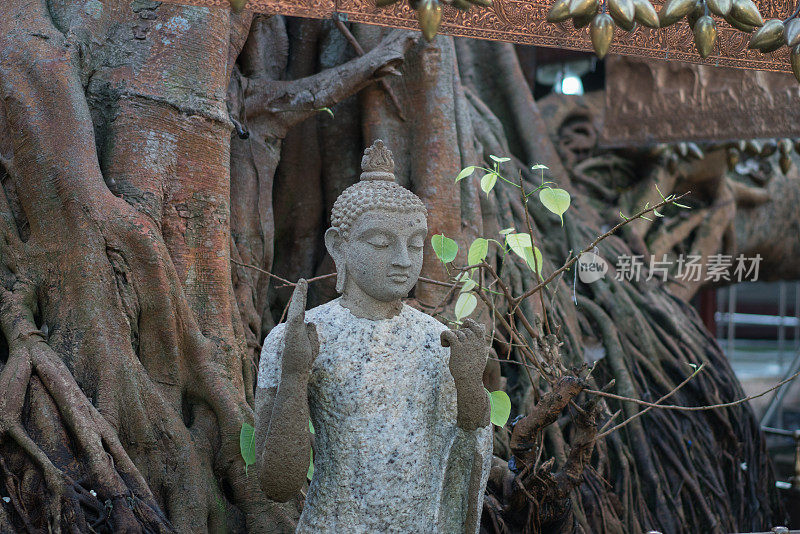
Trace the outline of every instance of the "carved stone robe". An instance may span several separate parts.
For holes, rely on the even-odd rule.
[[[456,390],[448,365],[450,350],[441,346],[440,335],[446,327],[428,315],[405,305],[396,317],[375,321],[356,317],[336,300],[308,311],[305,320],[316,324],[321,349],[312,369],[308,390],[310,414],[315,431],[314,474],[297,530],[298,533],[326,533],[427,532],[458,533],[478,531],[483,495],[491,462],[492,438],[491,425],[469,433],[456,426]],[[284,332],[283,323],[270,331],[262,350],[258,376],[257,403],[274,398],[280,379]]]

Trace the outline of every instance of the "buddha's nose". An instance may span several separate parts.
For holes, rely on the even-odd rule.
[[[392,265],[398,267],[407,268],[411,266],[412,263],[407,248],[400,246],[397,251],[393,258]]]

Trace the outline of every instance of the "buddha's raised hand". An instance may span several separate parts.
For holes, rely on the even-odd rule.
[[[466,319],[461,330],[447,330],[441,333],[441,342],[443,347],[450,347],[449,367],[455,383],[457,395],[458,419],[458,425],[465,430],[473,430],[489,423],[489,407],[488,398],[483,388],[482,377],[488,357],[488,345],[485,338],[485,328],[470,319]]]
[[[285,346],[283,354],[282,369],[284,374],[303,375],[309,375],[314,361],[319,351],[319,342],[315,324],[305,322],[305,313],[308,285],[306,280],[300,279],[295,288],[289,305],[285,333]]]

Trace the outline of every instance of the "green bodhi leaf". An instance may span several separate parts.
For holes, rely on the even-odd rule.
[[[458,251],[458,244],[453,240],[444,236],[443,234],[436,234],[431,239],[431,244],[438,258],[444,263],[450,263],[455,259]]]
[[[307,473],[307,479],[310,480],[312,479],[314,471],[314,467],[313,448],[310,452],[310,461]],[[309,430],[311,434],[316,434],[312,423],[309,418]]]
[[[510,416],[511,408],[511,404],[510,399],[506,393],[500,390],[489,393],[487,389],[489,395],[490,407],[490,419],[493,424],[502,427],[506,424]]]
[[[541,251],[536,247],[524,247],[524,257],[530,269],[535,272],[540,276],[542,275],[543,257]]]
[[[475,166],[468,166],[460,171],[455,180],[455,182],[458,182],[463,179],[472,175],[476,168]]]
[[[468,317],[475,309],[477,305],[477,297],[472,293],[461,293],[455,305],[455,313],[457,321],[460,321],[464,318]]]
[[[247,423],[243,423],[240,433],[240,452],[245,464],[245,471],[247,476],[248,467],[255,463],[254,427]]]
[[[559,216],[563,227],[563,215],[570,206],[571,198],[569,193],[562,189],[548,188],[541,189],[539,196],[541,203],[551,212]]]
[[[488,253],[488,240],[484,238],[476,238],[470,246],[468,253],[468,265],[476,265],[482,262],[486,257]]]
[[[463,285],[461,289],[460,288],[460,293],[465,293],[470,291],[476,287],[478,285],[475,281],[470,278],[469,278],[465,280]]]
[[[506,242],[515,253],[523,259],[526,259],[525,248],[530,248],[532,245],[530,234],[525,233],[506,234]]]
[[[512,251],[525,261],[531,270],[535,272],[541,276],[543,261],[543,257],[541,252],[538,247],[534,247],[529,234],[525,233],[506,234],[506,241]]]
[[[510,161],[511,158],[507,157],[499,157],[494,155],[490,155],[490,157],[494,162],[499,163],[503,163],[509,161]]]
[[[515,230],[512,226],[511,228],[507,228],[500,231],[499,234],[502,235],[507,235],[515,231]]]
[[[481,189],[488,195],[493,188],[497,181],[497,174],[493,173],[488,173],[481,179],[480,184]]]
[[[544,170],[549,169],[547,166],[540,164],[536,164],[531,167],[531,170]]]

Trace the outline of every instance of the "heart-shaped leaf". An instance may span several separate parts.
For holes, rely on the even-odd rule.
[[[569,193],[562,189],[556,189],[547,187],[540,191],[539,196],[541,203],[551,212],[559,216],[563,225],[563,215],[569,207],[571,202],[571,198]]]
[[[469,278],[464,281],[462,288],[460,290],[461,293],[465,293],[470,291],[475,288],[477,284],[475,281],[470,278]]]
[[[512,158],[506,157],[499,157],[494,155],[490,155],[490,158],[494,161],[498,163],[503,163],[508,161]]]
[[[455,241],[441,234],[432,236],[431,241],[432,246],[437,256],[443,263],[447,263],[451,262],[456,258],[458,250],[458,246]]]
[[[476,167],[474,166],[468,166],[460,171],[455,180],[455,182],[458,182],[463,179],[467,177],[472,175],[474,172]]]
[[[488,240],[483,238],[476,238],[470,246],[468,253],[468,265],[476,265],[482,262],[486,257],[488,253]]]
[[[245,464],[245,469],[246,475],[249,466],[255,463],[255,458],[254,427],[247,423],[243,423],[240,432],[240,452]]]
[[[481,178],[480,185],[481,189],[488,195],[496,183],[497,181],[497,174],[493,173],[489,173]]]
[[[459,322],[464,318],[468,317],[475,309],[477,305],[477,297],[472,293],[462,293],[457,300],[455,306],[455,312],[456,318]]]
[[[535,272],[541,276],[543,263],[543,257],[541,251],[536,247],[524,247],[524,257],[530,269]]]
[[[525,249],[532,246],[531,238],[529,234],[525,233],[515,233],[506,235],[506,242],[516,254],[524,260],[526,260],[526,256]]]
[[[510,399],[504,391],[499,390],[489,393],[490,407],[490,419],[492,423],[500,427],[504,427],[509,418],[511,410],[511,404]]]

